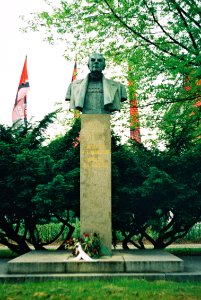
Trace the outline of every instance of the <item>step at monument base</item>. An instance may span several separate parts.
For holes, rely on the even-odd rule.
[[[68,274],[91,273],[101,274],[108,273],[161,273],[182,272],[184,269],[184,264],[183,260],[165,251],[159,250],[131,250],[127,251],[121,250],[112,250],[112,257],[106,256],[102,257],[94,261],[88,262],[82,260],[80,261],[75,261],[73,257],[71,257],[69,252],[65,251],[33,251],[11,260],[8,263],[8,274],[61,274],[65,273]]]

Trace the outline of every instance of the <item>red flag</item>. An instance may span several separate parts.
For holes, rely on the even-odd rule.
[[[190,76],[184,76],[183,83],[184,88],[187,92],[190,91],[193,84],[191,83],[190,82]],[[201,105],[201,100],[200,100],[201,98],[199,94],[194,98],[198,101],[192,105],[197,108],[199,108]],[[197,79],[195,83],[193,83],[197,86],[200,86],[201,84],[201,79],[198,80]],[[195,115],[195,114],[194,110],[190,115],[191,117],[191,115]]]
[[[29,84],[27,68],[27,58],[26,56],[25,60],[18,88],[16,96],[15,102],[12,113],[12,119],[13,123],[17,121],[24,121],[25,126],[27,122],[27,94],[29,90]]]
[[[74,67],[72,77],[72,82],[76,80],[77,78],[77,58],[75,58]]]
[[[129,93],[130,97],[130,139],[132,139],[139,143],[141,143],[140,126],[139,117],[137,100],[135,91],[133,90],[133,86],[132,81],[129,81],[128,83],[130,91]]]
[[[138,109],[137,100],[131,100],[130,103],[130,138],[134,140],[139,143],[141,143],[140,128],[139,118]]]
[[[73,73],[72,76],[72,81],[71,79],[72,82],[76,80],[77,78],[77,54],[75,58]],[[75,109],[74,112],[74,118],[79,118],[80,116],[80,111]]]

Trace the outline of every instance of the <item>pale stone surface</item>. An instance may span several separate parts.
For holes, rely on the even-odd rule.
[[[70,257],[70,253],[66,251],[32,251],[8,262],[8,274],[45,274],[49,273],[55,274],[62,273],[60,274],[70,273],[74,274],[87,273],[101,274],[108,273],[118,274],[119,273],[159,273],[184,272],[184,261],[173,255],[162,250],[145,250],[123,251],[118,251],[112,250],[112,257],[100,257],[102,258],[90,262],[81,260],[82,261],[75,261],[73,257]]]
[[[92,233],[96,232],[99,233],[102,241],[109,251],[111,251],[112,241],[111,209],[111,142],[110,119],[110,115],[90,114],[92,115],[84,114],[81,117],[80,149],[80,211],[81,233]]]
[[[140,250],[129,252],[131,253],[127,252],[124,256],[126,269],[127,272],[160,272],[162,271],[166,273],[176,271],[174,272],[179,272],[183,271],[184,267],[184,264],[182,260],[176,256],[172,254],[162,250],[149,250],[145,249],[147,250]]]

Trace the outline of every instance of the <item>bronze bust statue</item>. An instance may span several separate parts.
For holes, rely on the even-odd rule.
[[[121,102],[126,101],[127,97],[126,90],[124,86],[120,83],[110,79],[105,78],[102,72],[105,68],[105,58],[101,54],[93,53],[90,57],[88,63],[88,67],[90,72],[85,79],[77,80],[72,82],[69,86],[66,96],[66,100],[70,102],[70,109],[76,109],[80,111],[84,114],[109,114],[115,111],[120,111],[121,107]]]

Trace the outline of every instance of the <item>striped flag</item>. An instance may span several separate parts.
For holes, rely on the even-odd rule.
[[[27,68],[27,58],[26,56],[25,60],[18,88],[14,105],[12,113],[12,122],[14,123],[17,121],[24,123],[25,127],[27,124],[27,94],[29,90],[29,84]]]
[[[77,78],[77,56],[76,56],[74,64],[74,67],[72,77],[72,82],[76,80]]]
[[[191,81],[190,83],[190,76],[184,76],[183,79],[183,87],[187,92],[191,91],[192,85],[193,85]],[[195,94],[196,103],[195,103],[192,105],[196,108],[199,108],[201,105],[201,98],[200,94],[196,95]],[[193,84],[196,86],[201,86],[201,79],[199,79]],[[195,114],[194,110],[190,115],[194,115]]]
[[[139,143],[141,143],[140,126],[139,117],[137,101],[136,99],[134,100],[130,100],[130,139],[132,139]]]
[[[76,80],[77,78],[77,55],[76,55],[74,63],[74,67],[72,77],[72,81],[71,79],[72,82]],[[74,118],[79,118],[80,116],[80,111],[76,109],[74,111]]]
[[[136,96],[136,93],[134,89],[133,84],[131,80],[130,79],[128,83],[129,89],[130,107],[130,139],[134,140],[139,143],[141,143],[140,126],[139,118],[138,107]]]

